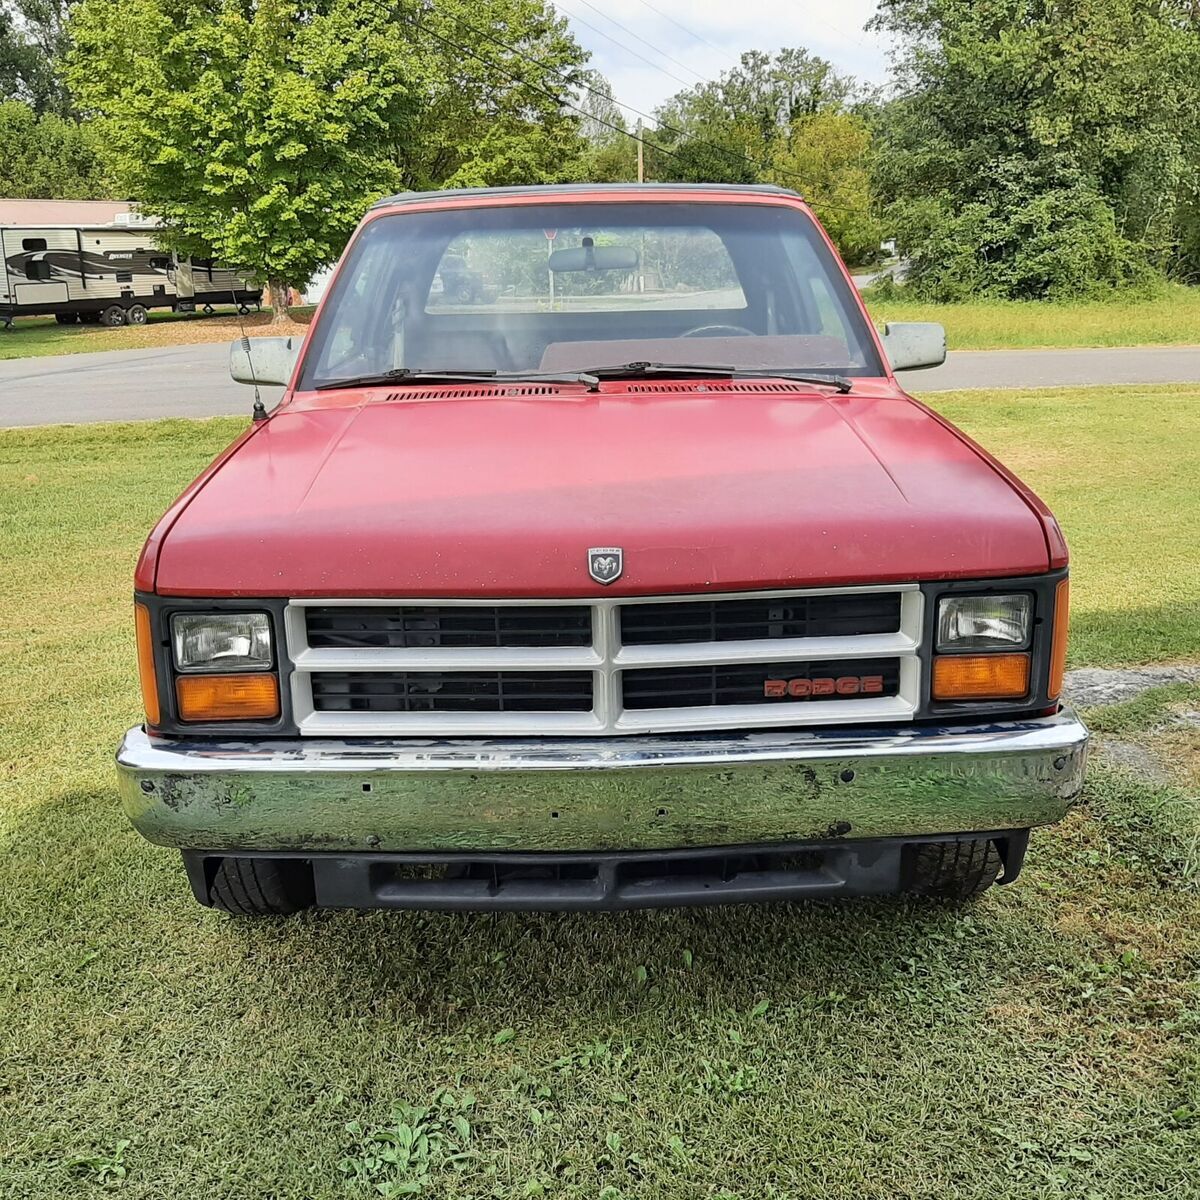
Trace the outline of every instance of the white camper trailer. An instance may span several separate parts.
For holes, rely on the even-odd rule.
[[[60,323],[144,324],[150,308],[169,308],[183,312],[223,304],[238,304],[240,312],[261,303],[262,289],[251,280],[211,260],[181,258],[156,246],[153,226],[133,227],[126,222],[92,226],[45,225],[41,226],[0,225],[0,322],[10,324],[16,315],[54,315]]]

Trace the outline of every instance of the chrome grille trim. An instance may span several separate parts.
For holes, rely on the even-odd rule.
[[[285,609],[285,638],[294,670],[291,679],[294,714],[301,734],[310,737],[544,736],[613,735],[911,721],[917,711],[921,687],[920,643],[925,601],[917,583],[908,584],[689,595],[541,599],[297,599]],[[307,644],[306,608],[397,606],[589,606],[593,615],[591,647],[312,648]],[[592,670],[594,703],[592,712],[407,713],[329,712],[314,710],[311,675],[328,671],[456,671]],[[635,605],[882,593],[901,594],[899,629],[891,634],[621,646],[620,608]],[[620,672],[636,668],[899,657],[900,683],[897,696],[846,700],[624,710]]]

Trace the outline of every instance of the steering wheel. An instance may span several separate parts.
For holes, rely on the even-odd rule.
[[[709,337],[730,334],[737,336],[757,336],[753,331],[743,327],[730,324],[713,324],[698,326],[688,330],[679,336],[686,338],[691,337]]]

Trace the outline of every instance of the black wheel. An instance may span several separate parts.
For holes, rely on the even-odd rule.
[[[909,847],[906,853],[907,890],[915,894],[952,902],[965,902],[978,897],[996,881],[1002,866],[999,851],[990,839],[973,841],[929,843]]]
[[[60,313],[55,315],[56,323],[60,325],[71,325],[77,323],[78,318],[76,314],[66,314]]]
[[[209,888],[210,905],[232,915],[249,916],[290,915],[309,907],[313,904],[311,869],[304,862],[256,858],[224,858],[220,862]]]
[[[146,308],[139,304],[135,304],[128,309],[127,314],[127,321],[129,325],[139,326],[147,324],[148,319],[148,312]]]
[[[103,310],[100,316],[100,322],[107,327],[114,328],[124,326],[126,322],[126,311],[121,305],[111,305]]]

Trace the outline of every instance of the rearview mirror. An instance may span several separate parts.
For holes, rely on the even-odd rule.
[[[301,350],[301,339],[292,337],[268,337],[249,339],[250,351],[246,350],[243,340],[239,339],[230,344],[230,373],[233,380],[240,383],[268,386],[288,386]]]
[[[946,359],[946,337],[944,327],[937,323],[915,322],[885,324],[882,341],[893,371],[924,369],[942,365]]]
[[[549,257],[549,268],[553,273],[569,272],[621,270],[626,271],[636,269],[638,262],[638,253],[633,247],[611,246],[592,246],[586,240],[584,246],[579,248],[555,250]]]

